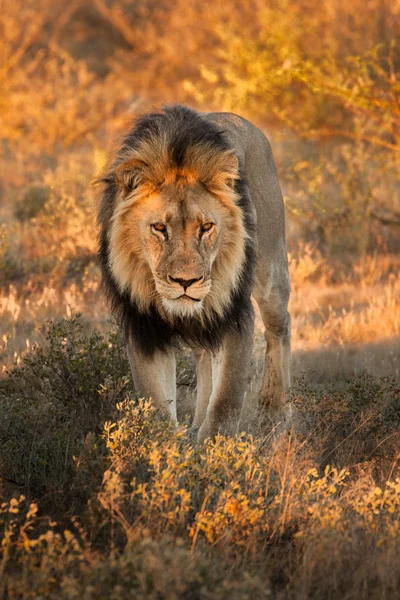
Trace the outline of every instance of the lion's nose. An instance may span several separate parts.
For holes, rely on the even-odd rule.
[[[183,287],[186,292],[187,287],[188,288],[193,284],[201,280],[203,278],[202,277],[190,279],[176,278],[169,276],[170,281],[176,282],[177,283]]]

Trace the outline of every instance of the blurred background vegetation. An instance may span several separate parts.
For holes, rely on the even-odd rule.
[[[366,2],[282,0],[227,1],[216,5],[195,0],[188,1],[73,0],[56,4],[46,0],[3,2],[1,22],[0,124],[2,171],[2,198],[14,197],[9,210],[15,211],[16,201],[22,198],[23,206],[16,209],[20,222],[37,217],[51,195],[61,193],[53,178],[58,167],[72,159],[83,178],[92,168],[93,149],[99,168],[112,142],[137,113],[160,103],[185,102],[204,110],[234,110],[266,129],[274,143],[287,204],[296,231],[316,240],[324,251],[364,253],[380,242],[399,250],[399,237],[393,229],[400,224],[398,169],[400,125],[399,73],[400,53],[399,41],[400,3],[377,0]],[[48,186],[49,192],[38,193],[38,186]]]

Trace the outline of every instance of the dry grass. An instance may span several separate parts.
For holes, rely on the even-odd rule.
[[[365,256],[361,259],[354,259],[354,263],[347,267],[338,260],[326,265],[318,253],[314,262],[309,253],[310,249],[306,247],[300,250],[298,256],[291,258],[291,276],[294,288],[291,303],[291,311],[294,318],[295,348],[302,349],[313,349],[323,346],[342,346],[351,344],[377,342],[398,337],[400,332],[400,321],[399,312],[400,298],[399,261],[396,256],[384,255]]]

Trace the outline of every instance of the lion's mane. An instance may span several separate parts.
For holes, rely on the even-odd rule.
[[[145,115],[137,120],[125,138],[107,174],[100,180],[104,185],[98,216],[99,230],[99,258],[106,295],[110,301],[113,312],[123,328],[127,339],[132,335],[143,352],[149,356],[157,349],[162,350],[181,339],[190,345],[200,346],[214,352],[220,347],[222,339],[226,334],[238,332],[252,316],[252,307],[249,300],[254,281],[256,258],[256,231],[254,215],[249,198],[249,193],[239,161],[239,173],[234,180],[234,200],[244,224],[245,234],[243,241],[245,245],[244,259],[228,301],[223,311],[210,309],[200,318],[196,316],[168,318],[160,313],[155,303],[150,303],[144,311],[127,290],[121,290],[112,273],[110,251],[110,229],[120,195],[118,184],[122,164],[131,159],[140,160],[142,154],[146,154],[144,163],[151,166],[153,178],[166,180],[171,172],[181,173],[186,171],[193,173],[208,188],[208,178],[218,185],[218,169],[227,153],[235,153],[221,130],[198,113],[183,106],[166,107],[160,112]],[[228,273],[231,269],[229,264],[221,265]],[[226,252],[225,261],[229,261],[231,254]]]

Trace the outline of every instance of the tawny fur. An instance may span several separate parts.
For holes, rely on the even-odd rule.
[[[240,413],[250,374],[254,323],[251,293],[257,302],[266,330],[267,343],[264,374],[260,391],[260,407],[270,411],[279,407],[290,384],[290,317],[287,309],[290,289],[286,250],[283,202],[270,145],[260,130],[236,115],[221,113],[200,114],[185,107],[174,106],[138,119],[130,132],[103,182],[105,186],[99,211],[100,239],[99,253],[105,287],[114,311],[124,328],[133,378],[137,392],[152,398],[155,405],[176,420],[175,358],[174,349],[176,342],[183,340],[193,347],[197,364],[197,406],[193,426],[199,429],[198,440],[219,432],[234,433],[237,429]],[[212,228],[205,229],[208,220]]]
[[[152,273],[140,242],[138,227],[152,202],[157,202],[159,195],[166,186],[175,186],[177,196],[181,197],[200,184],[219,200],[222,225],[222,240],[219,252],[212,266],[212,286],[211,291],[204,301],[199,318],[210,316],[214,312],[220,316],[229,302],[232,292],[239,283],[240,273],[243,266],[246,234],[241,210],[237,205],[238,199],[234,189],[234,181],[239,177],[237,157],[230,152],[218,152],[206,145],[199,145],[188,150],[183,167],[174,170],[169,164],[166,140],[162,138],[145,141],[129,154],[125,154],[126,160],[116,169],[116,181],[120,188],[120,197],[113,215],[109,234],[110,248],[110,268],[121,291],[128,291],[132,299],[136,301],[142,312],[147,310],[153,301],[166,318],[171,318],[171,314],[157,297]],[[131,183],[134,178],[134,188],[129,194],[124,192]]]

